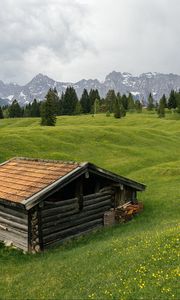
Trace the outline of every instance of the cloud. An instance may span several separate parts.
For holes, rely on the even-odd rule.
[[[0,37],[1,42],[0,51],[1,78],[7,81],[11,80],[24,83],[37,73],[44,73],[58,80],[75,81],[85,78],[95,77],[103,79],[106,74],[114,69],[120,71],[128,71],[136,74],[147,71],[170,72],[179,73],[180,26],[178,21],[180,12],[180,0],[174,0],[105,0],[101,1],[89,0],[1,0],[0,23]]]
[[[12,68],[9,77],[14,77],[19,78],[23,75],[18,74],[14,67],[19,66],[18,71],[28,73],[29,69],[33,71],[33,65],[36,71],[36,64],[40,69],[44,68],[43,65],[47,66],[54,59],[60,64],[65,64],[73,59],[78,55],[85,52],[87,48],[91,49],[90,41],[81,33],[83,25],[85,21],[86,13],[86,7],[74,0],[44,1],[39,0],[39,1],[30,0],[26,1],[18,0],[13,1],[9,0],[2,0],[1,6],[4,8],[0,12],[0,24],[1,28],[0,37],[1,42],[0,53],[1,69],[5,76],[6,77],[7,70],[10,71],[9,67],[11,64]]]

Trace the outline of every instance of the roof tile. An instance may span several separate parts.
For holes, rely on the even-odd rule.
[[[71,162],[53,161],[42,160],[22,158],[15,158],[0,165],[0,198],[8,201],[20,203],[29,198],[40,191],[69,173],[74,170],[79,166],[78,163]]]

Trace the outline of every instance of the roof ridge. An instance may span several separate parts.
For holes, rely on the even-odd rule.
[[[24,160],[29,161],[40,162],[55,163],[64,164],[68,164],[81,165],[83,164],[84,166],[84,162],[79,162],[81,163],[74,161],[65,161],[61,160],[45,159],[36,158],[20,157],[15,157],[11,159],[10,160],[10,161],[15,160]]]

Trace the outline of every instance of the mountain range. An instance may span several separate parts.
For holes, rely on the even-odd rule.
[[[146,101],[150,91],[157,102],[162,96],[164,94],[168,96],[173,88],[175,90],[180,90],[180,75],[170,74],[155,73],[147,72],[149,73],[144,73],[138,76],[134,76],[131,74],[126,72],[122,72],[124,73],[113,71],[105,77],[105,81],[101,82],[97,79],[88,79],[90,80],[83,79],[75,83],[69,82],[62,82],[56,81],[52,79],[45,75],[41,74],[36,75],[30,82],[23,86],[13,83],[6,84],[2,81],[0,81],[0,105],[11,104],[14,99],[17,99],[20,105],[24,105],[28,103],[33,101],[34,97],[38,100],[43,100],[49,88],[56,88],[59,94],[65,91],[68,86],[72,86],[75,88],[78,95],[80,97],[85,87],[89,92],[91,88],[92,89],[98,89],[101,97],[105,97],[105,96],[109,89],[113,89],[117,92],[119,92],[122,94],[131,92],[134,98]]]

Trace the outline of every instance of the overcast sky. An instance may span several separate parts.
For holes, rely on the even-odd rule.
[[[0,12],[0,78],[6,82],[12,81],[22,84],[26,83],[38,73],[43,73],[56,80],[63,81],[77,81],[83,78],[96,78],[103,80],[106,75],[113,70],[130,72],[134,74],[151,71],[180,74],[180,0],[80,0],[0,0],[1,7]]]

